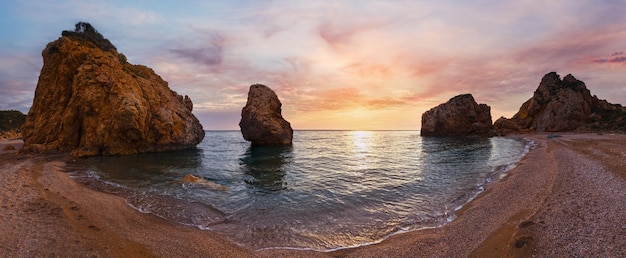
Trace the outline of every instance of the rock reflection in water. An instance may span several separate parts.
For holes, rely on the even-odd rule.
[[[157,153],[151,153],[120,156],[99,156],[82,159],[74,162],[76,166],[82,167],[86,170],[94,171],[98,171],[103,180],[119,183],[130,186],[136,187],[151,186],[157,184],[169,184],[175,180],[179,180],[186,174],[193,173],[203,166],[202,161],[203,149],[189,149],[187,150]]]
[[[256,188],[256,190],[262,193],[269,193],[286,189],[288,184],[283,180],[287,170],[284,168],[291,163],[293,156],[291,146],[275,147],[256,147],[249,147],[246,152],[242,155],[241,160],[242,167],[244,170],[245,174],[250,175],[250,179],[244,180],[247,184]]]

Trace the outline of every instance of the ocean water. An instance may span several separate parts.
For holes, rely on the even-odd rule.
[[[455,212],[491,184],[504,176],[528,151],[532,143],[523,140],[500,137],[487,138],[469,137],[421,137],[418,131],[294,131],[293,147],[251,147],[249,142],[244,141],[239,131],[208,131],[204,140],[196,149],[176,152],[79,159],[68,165],[72,177],[99,190],[118,194],[125,197],[129,205],[144,213],[150,213],[175,222],[221,233],[237,243],[256,249],[271,248],[289,248],[323,250],[331,250],[368,244],[378,242],[395,233],[441,226],[455,218]],[[183,176],[191,174],[203,179],[205,183],[182,182]]]

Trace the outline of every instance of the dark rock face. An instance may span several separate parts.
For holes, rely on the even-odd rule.
[[[251,141],[253,146],[275,146],[292,145],[293,131],[289,122],[284,119],[281,114],[281,103],[274,91],[264,85],[256,84],[250,86],[246,105],[242,110],[242,117],[239,124],[244,140]]]
[[[608,130],[626,126],[626,111],[622,106],[609,103],[605,100],[599,100],[596,96],[592,96],[584,83],[570,74],[566,76],[561,80],[559,75],[554,71],[545,75],[542,79],[532,98],[525,102],[511,119],[501,118],[495,122],[494,127],[499,131],[504,133],[515,132],[541,132],[580,131]]]
[[[192,105],[190,98],[181,96],[169,89],[168,84],[150,68],[140,65],[133,65],[126,62],[125,56],[121,54],[89,24],[79,23],[75,32],[65,31],[59,39],[48,44],[42,53],[44,61],[37,86],[33,103],[22,129],[25,151],[45,152],[49,151],[70,152],[76,157],[99,155],[114,155],[166,151],[192,148],[204,138],[203,128],[195,116],[191,113]]]
[[[471,94],[465,94],[454,97],[447,102],[429,110],[422,115],[422,120],[421,136],[461,136],[488,135],[492,128],[492,122],[489,105],[483,104],[478,105]]]

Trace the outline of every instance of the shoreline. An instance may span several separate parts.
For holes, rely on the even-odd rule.
[[[441,227],[396,233],[377,243],[327,252],[289,249],[263,249],[255,251],[236,244],[217,233],[172,223],[150,214],[143,214],[128,206],[122,197],[93,190],[71,179],[62,171],[64,159],[70,159],[67,155],[48,156],[42,155],[0,154],[0,182],[7,186],[1,189],[0,230],[7,233],[0,237],[0,256],[45,256],[67,254],[112,257],[128,256],[147,257],[180,256],[239,257],[338,257],[404,257],[409,256],[434,257],[439,256],[464,257],[508,256],[513,257],[566,255],[571,256],[605,255],[610,256],[626,256],[626,240],[617,236],[626,235],[626,227],[615,227],[626,222],[626,170],[624,163],[626,156],[626,135],[606,135],[562,133],[563,137],[548,139],[546,134],[529,134],[506,136],[533,140],[536,145],[504,178],[493,184],[457,212],[457,218]],[[602,183],[600,192],[589,180]],[[572,189],[587,195],[571,194]],[[597,240],[589,242],[589,236]],[[603,208],[605,212],[594,212]]]

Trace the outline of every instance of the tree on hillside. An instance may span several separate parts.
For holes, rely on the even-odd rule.
[[[75,29],[74,31],[78,33],[86,33],[99,34],[91,24],[87,22],[81,22],[83,21],[79,22],[75,25]]]
[[[100,48],[104,51],[117,50],[115,46],[107,39],[94,28],[90,23],[81,21],[76,24],[74,31],[63,31],[61,35],[68,37],[72,39],[78,40],[89,45],[93,44],[92,46]]]

